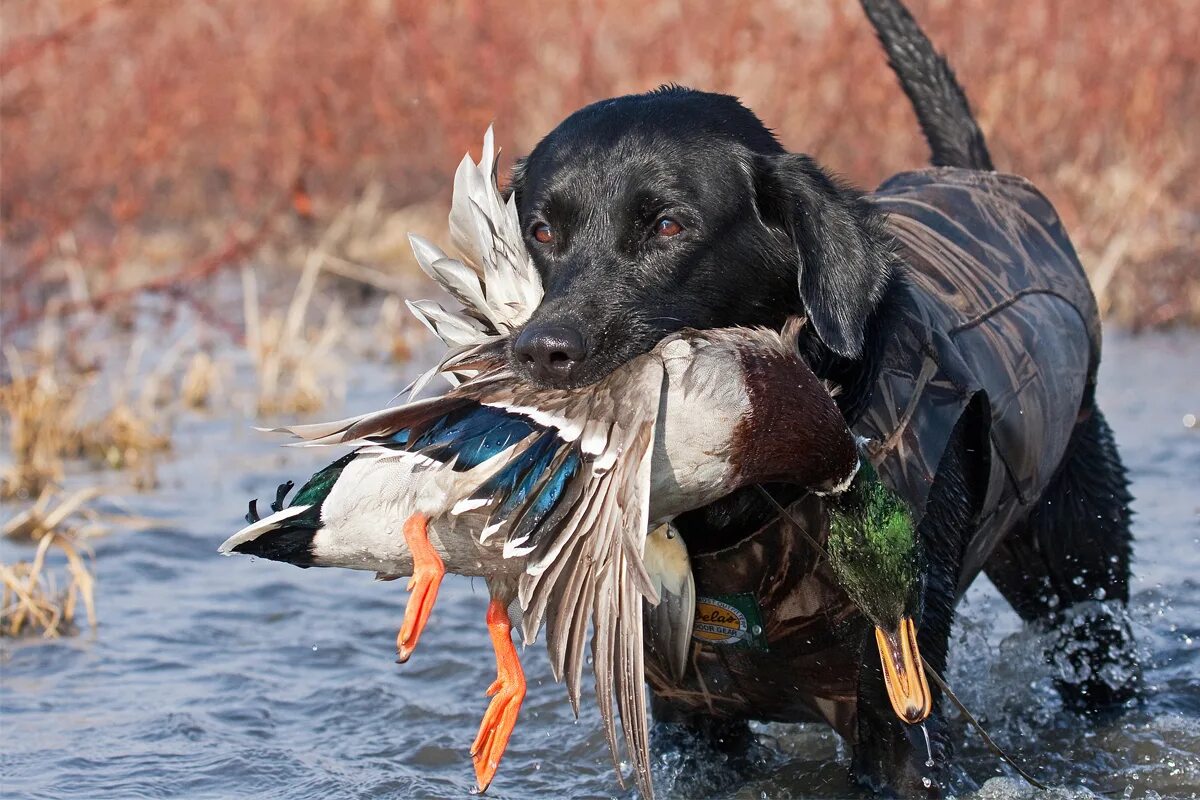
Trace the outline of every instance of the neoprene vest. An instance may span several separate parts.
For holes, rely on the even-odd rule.
[[[852,428],[871,440],[881,479],[904,498],[920,521],[942,457],[958,419],[969,412],[979,465],[989,480],[975,533],[968,545],[959,584],[960,596],[982,568],[997,543],[1038,501],[1062,459],[1082,405],[1089,404],[1100,353],[1099,314],[1087,279],[1053,206],[1030,182],[1016,176],[940,167],[895,175],[871,196],[888,215],[888,227],[907,266],[907,284],[868,407]],[[791,525],[776,520],[724,550],[691,554],[698,600],[691,663],[678,685],[650,653],[646,669],[659,706],[723,717],[784,721],[825,720],[853,742],[860,653],[843,646],[845,629],[864,624],[824,563]],[[809,495],[793,505],[791,512],[820,542],[826,538],[826,517],[821,498]]]

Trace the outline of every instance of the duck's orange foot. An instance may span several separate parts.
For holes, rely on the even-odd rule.
[[[470,752],[473,758],[479,792],[485,791],[492,782],[513,730],[526,692],[526,683],[516,650],[511,639],[511,627],[505,605],[494,598],[489,605],[487,619],[497,663],[497,678],[488,689],[487,694],[492,698]]]
[[[413,574],[408,584],[410,593],[401,628],[397,637],[398,662],[403,663],[407,661],[415,648],[421,633],[431,614],[445,570],[442,560],[428,540],[427,529],[428,517],[419,513],[411,516],[404,525],[403,532],[407,544],[413,555]]]

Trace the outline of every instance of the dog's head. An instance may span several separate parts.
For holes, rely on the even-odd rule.
[[[832,352],[851,359],[861,354],[866,324],[888,281],[886,245],[869,206],[856,194],[839,185],[806,156],[786,153],[759,119],[731,96],[670,87],[596,103],[569,116],[514,167],[512,181],[526,243],[546,287],[543,301],[511,345],[515,367],[536,382],[553,386],[586,386],[651,347],[667,333],[686,327],[705,328],[739,325],[780,325],[789,314],[806,313],[819,339]]]

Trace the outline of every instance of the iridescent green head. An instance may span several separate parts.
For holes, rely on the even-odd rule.
[[[904,722],[917,723],[928,717],[931,705],[931,698],[917,644],[915,618],[920,606],[922,587],[922,559],[915,522],[907,504],[884,484],[865,457],[851,487],[830,501],[827,547],[832,568],[842,588],[874,626],[888,693],[895,712]]]
[[[892,627],[898,625],[902,616],[914,614],[920,598],[921,565],[915,526],[911,512],[902,499],[882,483],[873,467],[865,459],[852,485],[831,503],[829,536],[827,545],[832,566],[844,590],[874,624]]]

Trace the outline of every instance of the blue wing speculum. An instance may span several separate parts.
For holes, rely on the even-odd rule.
[[[376,446],[418,454],[464,473],[511,449],[510,460],[454,506],[453,514],[489,507],[488,519],[480,534],[483,541],[507,525],[506,542],[511,548],[536,545],[541,531],[551,529],[566,512],[579,489],[572,490],[572,480],[579,475],[583,460],[578,439],[566,441],[557,427],[536,422],[525,415],[505,408],[471,402],[438,405],[436,401],[426,401],[417,413],[405,413],[399,408],[389,417],[356,420],[342,429],[347,441],[367,442]]]

